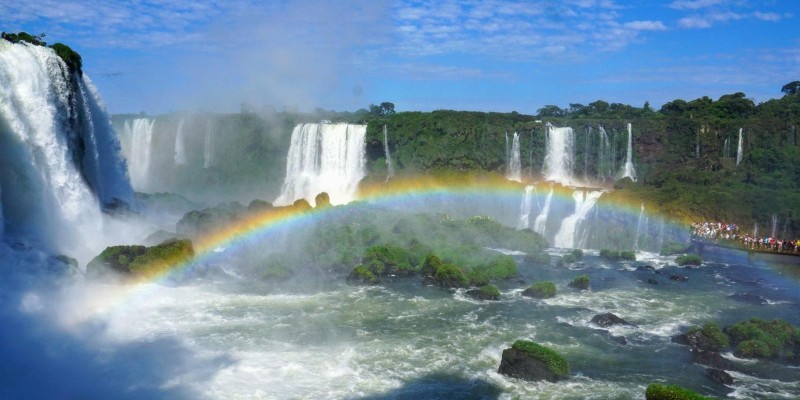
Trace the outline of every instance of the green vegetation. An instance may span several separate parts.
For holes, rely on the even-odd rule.
[[[358,265],[351,271],[347,278],[347,282],[353,284],[364,284],[373,285],[379,283],[378,279],[374,273],[367,267],[363,265]]]
[[[686,253],[691,246],[690,245],[676,242],[669,242],[664,244],[664,245],[661,249],[659,254],[662,256],[666,256]]]
[[[293,275],[293,270],[286,263],[281,260],[277,259],[272,259],[267,262],[264,266],[263,271],[261,278],[268,281],[275,280],[279,281],[287,279]]]
[[[130,246],[111,246],[107,248],[87,265],[87,274],[91,276],[102,276],[111,271],[137,278],[146,278],[163,273],[176,266],[189,261],[194,255],[192,244],[189,240],[172,239],[152,247],[134,245]]]
[[[730,342],[728,336],[722,331],[717,323],[713,322],[709,322],[700,327],[693,327],[689,329],[688,334],[691,334],[697,332],[701,332],[705,337],[711,341],[713,350],[718,351],[724,350],[730,346]]]
[[[478,287],[478,290],[483,298],[498,300],[500,296],[500,291],[496,286],[489,284]]]
[[[82,74],[82,60],[80,55],[68,46],[62,43],[56,43],[50,46],[54,51],[65,63],[70,71],[75,73]],[[12,33],[0,32],[0,37],[13,43],[26,42],[38,46],[47,46],[47,43],[43,40],[46,34],[35,35],[31,35],[25,32]]]
[[[676,262],[679,266],[692,265],[697,266],[701,265],[703,260],[700,256],[693,254],[685,254],[677,257]]]
[[[523,352],[529,356],[545,363],[549,371],[561,378],[567,377],[569,375],[570,371],[569,365],[565,358],[555,351],[539,344],[525,340],[518,340],[513,343],[512,348]]]
[[[13,43],[26,42],[34,45],[41,46],[47,46],[46,42],[43,41],[45,34],[35,35],[31,35],[26,32],[12,33],[2,32],[0,34],[0,38],[7,40]]]
[[[568,253],[558,259],[556,263],[557,266],[563,266],[567,264],[571,264],[577,262],[578,260],[572,253]]]
[[[635,261],[636,257],[635,252],[631,251],[619,251],[607,249],[602,249],[599,254],[600,257],[610,260],[614,261],[623,260]]]
[[[711,398],[700,395],[697,393],[676,385],[666,385],[657,383],[653,383],[648,386],[646,390],[646,400],[711,400]]]
[[[578,289],[585,290],[589,288],[590,280],[588,276],[586,275],[582,275],[573,279],[569,285],[571,287]]]
[[[732,342],[736,347],[735,354],[740,357],[751,358],[792,358],[800,349],[800,329],[783,320],[777,320],[767,321],[759,319],[752,319],[747,321],[743,321],[728,327],[725,330]]]
[[[390,274],[412,272],[416,269],[412,266],[411,259],[411,255],[409,251],[405,249],[393,246],[385,245],[378,245],[367,248],[362,258],[362,263],[370,266],[375,265],[375,269],[371,268],[376,273],[378,269],[382,272],[378,274],[381,275],[385,273]]]
[[[556,288],[554,283],[550,281],[541,281],[533,284],[527,289],[523,293],[523,295],[540,299],[549,298],[554,297],[556,293]]]

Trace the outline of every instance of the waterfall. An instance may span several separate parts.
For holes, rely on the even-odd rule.
[[[525,229],[529,228],[529,218],[532,206],[532,196],[535,186],[529,185],[525,187],[525,192],[522,200],[520,206],[520,214],[517,226],[517,229]]]
[[[758,237],[758,227],[757,223],[754,223],[753,234],[754,237]]]
[[[729,158],[730,156],[730,138],[728,137],[726,137],[724,141],[723,150],[723,158]]]
[[[366,135],[366,125],[315,123],[297,125],[293,131],[287,159],[287,167],[285,180],[281,194],[275,201],[275,205],[285,205],[304,198],[314,205],[314,197],[321,192],[327,192],[333,205],[343,204],[353,200],[360,181],[365,175],[366,155],[365,141]]]
[[[625,178],[629,178],[635,182],[637,178],[636,174],[632,160],[632,127],[631,122],[627,124],[628,137],[626,159],[626,161],[621,172],[620,179]]]
[[[574,139],[574,133],[572,128],[568,127],[555,127],[548,123],[546,126],[546,153],[543,172],[546,180],[559,182],[565,185],[570,185],[573,181],[572,173],[573,169]]]
[[[174,161],[175,165],[183,165],[187,164],[187,160],[185,146],[185,140],[184,127],[185,119],[182,118],[179,122],[177,129],[175,142],[174,147]]]
[[[638,218],[636,234],[634,242],[634,250],[639,250],[639,239],[643,229],[643,226],[646,226],[645,217],[645,212],[644,214],[645,208],[642,202],[640,213]]]
[[[588,125],[585,129],[585,138],[584,161],[584,165],[583,176],[584,182],[589,182],[588,169],[589,160],[590,146],[590,141],[592,134],[592,127]]]
[[[124,134],[130,142],[130,148],[128,158],[128,163],[131,183],[133,187],[140,191],[146,191],[148,184],[147,180],[151,162],[152,146],[152,137],[155,120],[144,118],[139,118],[132,120],[126,120],[124,124]]]
[[[394,177],[394,169],[389,149],[388,140],[387,126],[385,124],[383,127],[384,144],[385,158],[387,166],[387,175],[386,180],[387,182]]]
[[[785,240],[789,239],[788,232],[788,228],[790,221],[789,217],[787,217],[785,221],[783,230],[782,234],[781,239]]]
[[[210,118],[207,123],[206,128],[204,142],[204,157],[203,168],[209,168],[213,165],[214,161],[214,146],[212,124]]]
[[[743,153],[743,128],[739,128],[739,132],[737,149],[736,162],[737,167],[740,163],[742,159]]]
[[[514,132],[513,137],[512,145],[510,154],[507,160],[507,170],[506,179],[514,181],[521,182],[521,168],[520,147],[519,136],[517,132]]]
[[[659,235],[658,238],[658,246],[657,248],[659,252],[663,247],[664,243],[664,234],[665,222],[663,218],[660,221]]]
[[[547,222],[554,190],[553,191],[552,187],[546,198],[544,205],[537,216],[534,221],[534,231],[545,237],[546,232]]]
[[[610,144],[608,135],[603,126],[598,126],[599,137],[598,154],[598,161],[597,174],[599,180],[604,181],[611,176],[610,170],[612,161],[611,160]]]
[[[563,220],[554,240],[555,247],[566,248],[580,248],[585,244],[581,234],[581,223],[592,209],[602,194],[602,191],[586,191],[578,190],[573,193],[573,198],[575,201],[575,208],[574,213]]]
[[[773,214],[772,217],[772,225],[770,238],[775,238],[777,233],[778,218],[776,214]]]
[[[86,248],[86,236],[102,234],[103,220],[100,207],[114,208],[133,205],[133,193],[128,180],[125,165],[119,155],[119,142],[112,128],[103,103],[89,78],[69,71],[65,63],[49,48],[22,43],[15,44],[0,39],[0,167],[0,185],[3,191],[0,201],[0,231],[16,240],[28,240],[49,250],[66,251],[72,254]]]
[[[533,178],[533,155],[534,131],[535,130],[531,129],[530,141],[529,150],[529,178]]]

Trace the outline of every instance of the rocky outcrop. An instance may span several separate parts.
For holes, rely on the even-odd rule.
[[[483,286],[479,288],[468,290],[466,293],[466,295],[474,299],[479,300],[483,300],[485,301],[490,300],[494,301],[499,300],[500,294],[499,289],[493,285],[489,284]]]
[[[155,246],[149,247],[138,245],[128,245],[112,246],[107,248],[87,265],[86,272],[89,277],[118,277],[130,279],[146,278],[163,273],[176,266],[189,261],[194,255],[194,250],[191,241],[174,239],[166,241]]]
[[[623,319],[612,313],[605,313],[596,315],[591,319],[591,323],[603,327],[609,327],[615,325],[622,325],[635,326],[631,324]]]
[[[569,376],[569,366],[567,362],[561,355],[550,349],[530,341],[521,340],[514,343],[511,348],[505,349],[502,354],[501,364],[497,372],[512,377],[532,381],[546,380],[552,382],[556,382]]]

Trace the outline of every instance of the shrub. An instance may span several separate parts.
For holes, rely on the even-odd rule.
[[[557,260],[557,264],[558,266],[562,266],[566,264],[570,264],[575,262],[577,261],[576,257],[573,254],[569,253],[561,257]]]
[[[584,254],[582,249],[574,249],[568,254],[571,254],[576,260],[580,260],[583,258]]]
[[[495,298],[499,298],[500,294],[499,290],[496,286],[489,284],[481,286],[478,290],[479,290],[482,294],[488,297]]]
[[[622,251],[619,254],[619,258],[622,260],[636,261],[636,255],[634,251]]]
[[[467,286],[469,282],[465,274],[458,266],[451,264],[442,264],[436,271],[433,276],[435,280],[440,286],[453,287],[460,287]]]
[[[767,321],[755,318],[750,320],[740,322],[726,328],[725,331],[736,346],[735,354],[742,357],[753,358],[771,358],[785,356],[792,352],[792,347],[800,342],[800,334],[796,328],[786,321],[778,320]]]
[[[519,340],[512,343],[512,348],[523,352],[529,356],[543,362],[551,372],[561,377],[565,377],[569,375],[570,371],[569,365],[565,358],[555,351],[551,349],[531,341],[523,340]]]
[[[686,244],[675,242],[668,242],[661,247],[660,254],[662,256],[666,256],[685,253],[691,246]]]
[[[369,265],[379,263],[385,265],[388,274],[396,270],[401,270],[410,271],[414,269],[410,261],[411,256],[409,252],[403,248],[386,245],[379,245],[377,246],[373,246],[366,249],[362,258],[362,263]]]
[[[367,267],[363,265],[358,265],[351,271],[347,278],[347,282],[353,284],[357,283],[360,284],[367,284],[371,285],[379,283],[375,274]]]
[[[728,336],[722,332],[718,325],[714,322],[709,322],[704,325],[701,329],[702,333],[713,341],[717,350],[721,350],[727,348],[730,344]]]
[[[588,289],[590,281],[588,276],[586,275],[581,275],[572,280],[572,282],[568,285],[572,287],[583,290]]]
[[[477,270],[485,275],[489,279],[504,279],[513,277],[517,275],[517,265],[515,260],[513,257],[506,255],[494,256],[487,264],[486,264],[477,268]]]
[[[688,389],[675,385],[668,385],[653,383],[648,386],[646,390],[646,400],[712,400],[709,398],[701,395]]]
[[[554,297],[556,293],[556,288],[553,282],[549,281],[541,281],[533,284],[523,293],[528,296],[541,299]]]
[[[676,263],[680,266],[689,265],[693,265],[697,266],[701,265],[703,260],[700,256],[693,254],[686,254],[676,257]]]
[[[66,64],[70,71],[75,73],[82,74],[82,59],[80,55],[68,46],[62,43],[56,43],[50,46],[55,52]]]
[[[536,264],[549,265],[551,260],[549,254],[542,252],[538,252],[534,253],[530,253],[526,254],[524,260],[529,263]]]

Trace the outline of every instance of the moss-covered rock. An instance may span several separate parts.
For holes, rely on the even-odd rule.
[[[499,300],[500,295],[500,291],[495,285],[488,284],[475,289],[467,290],[466,295],[467,295],[477,300]]]
[[[379,283],[377,276],[366,266],[362,265],[358,265],[353,269],[347,277],[346,281],[351,284],[359,284],[374,285]]]
[[[454,288],[465,287],[469,284],[469,280],[463,270],[454,264],[444,263],[441,259],[432,254],[427,256],[422,266],[421,271],[424,275],[423,284],[432,284],[448,288]]]
[[[582,260],[584,255],[584,253],[582,249],[574,249],[568,254],[571,254],[575,259],[576,260]]]
[[[501,362],[498,372],[505,375],[517,378],[534,381],[543,380],[555,382],[568,377],[570,372],[569,365],[565,358],[555,351],[551,349],[531,341],[523,340],[519,340],[513,343],[512,347],[503,351]]]
[[[778,359],[785,359],[791,361],[795,358],[795,354],[800,353],[800,329],[783,320],[777,320],[767,321],[755,318],[750,320],[741,322],[725,328],[724,332],[730,337],[731,341],[736,347],[734,354],[740,357],[749,358]]]
[[[602,249],[599,254],[602,258],[613,261],[626,260],[631,261],[635,261],[636,257],[635,252],[631,251],[619,251],[607,249]]]
[[[712,398],[703,396],[693,391],[676,385],[666,385],[657,383],[653,383],[648,386],[646,390],[646,400],[712,400]]]
[[[378,245],[367,248],[362,258],[362,264],[370,266],[371,270],[379,276],[384,274],[391,275],[401,275],[405,276],[413,274],[416,270],[411,261],[411,254],[406,249],[399,247],[387,245]]]
[[[328,207],[331,205],[330,200],[330,196],[325,192],[320,192],[315,198],[315,203],[317,208],[321,208]]]
[[[541,299],[554,297],[556,293],[556,288],[554,283],[550,281],[541,281],[533,284],[522,293],[523,296],[536,298]]]
[[[700,256],[693,254],[686,254],[676,257],[676,263],[680,266],[690,265],[697,266],[701,265],[703,260]]]
[[[581,290],[585,290],[589,289],[590,284],[590,280],[588,276],[584,274],[573,279],[569,284],[570,287]]]
[[[491,280],[494,279],[508,279],[516,276],[518,272],[516,262],[513,257],[506,255],[499,255],[491,258],[488,263],[478,266],[475,270],[482,274],[487,278]]]
[[[112,246],[107,248],[87,265],[87,275],[94,277],[106,276],[110,273],[116,273],[124,277],[145,278],[161,274],[176,266],[189,261],[195,255],[191,241],[175,239],[150,247],[135,245]]]
[[[681,243],[675,242],[669,242],[664,244],[660,250],[659,254],[662,256],[666,256],[686,253],[691,246],[690,244]]]
[[[571,253],[567,253],[558,259],[556,263],[557,266],[562,266],[574,263],[578,261],[578,259]]]
[[[82,59],[80,55],[68,46],[62,43],[56,43],[50,46],[55,52],[65,63],[71,72],[79,74],[82,74]]]
[[[248,211],[253,212],[263,212],[274,209],[274,207],[272,203],[262,200],[258,199],[254,199],[249,203],[248,207]]]
[[[713,322],[709,322],[701,327],[692,327],[685,333],[673,337],[672,341],[680,344],[687,345],[695,349],[705,351],[712,351],[716,352],[726,349],[730,345],[728,337],[722,332],[717,324]]]
[[[537,265],[545,265],[545,266],[550,264],[551,258],[549,254],[542,252],[538,252],[534,253],[530,253],[525,255],[524,260],[529,263]]]

